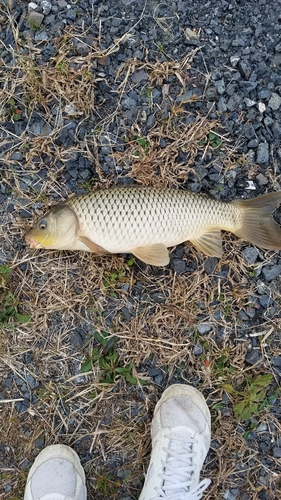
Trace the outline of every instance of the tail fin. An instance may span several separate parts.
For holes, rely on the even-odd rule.
[[[271,216],[272,212],[281,204],[281,191],[277,192],[269,193],[250,200],[235,200],[231,203],[239,207],[243,213],[243,226],[237,231],[233,231],[235,235],[250,242],[255,245],[262,248],[274,250],[281,250],[281,228],[274,220]]]

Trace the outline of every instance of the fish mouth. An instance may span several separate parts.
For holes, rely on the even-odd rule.
[[[37,241],[33,239],[31,235],[27,234],[25,237],[25,240],[29,245],[31,249],[42,248],[41,244],[37,242]]]

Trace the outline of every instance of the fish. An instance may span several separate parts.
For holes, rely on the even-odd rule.
[[[170,260],[168,249],[189,240],[200,251],[209,256],[221,257],[223,253],[221,230],[228,231],[260,248],[274,250],[281,250],[281,229],[271,215],[281,202],[281,191],[268,193],[252,199],[236,199],[230,202],[223,202],[204,194],[200,194],[180,189],[131,186],[133,187],[115,187],[68,198],[65,202],[57,205],[38,221],[25,237],[26,241],[32,249],[42,248],[60,250],[79,250],[91,252],[101,255],[109,253],[130,253],[145,263],[156,266],[166,266]]]

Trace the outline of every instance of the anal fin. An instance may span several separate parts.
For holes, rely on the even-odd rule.
[[[131,253],[139,259],[147,264],[158,266],[164,266],[168,265],[170,260],[168,251],[167,247],[163,244],[155,244],[153,245],[145,246],[136,248],[130,250],[130,254]]]
[[[217,257],[221,257],[223,252],[222,249],[222,242],[221,233],[220,229],[212,229],[214,228],[208,230],[195,239],[190,240],[193,245],[198,249],[208,256]]]

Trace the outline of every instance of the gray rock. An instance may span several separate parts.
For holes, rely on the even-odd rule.
[[[264,185],[268,184],[268,179],[261,173],[257,175],[256,178],[257,181],[260,186],[264,186]]]
[[[249,144],[247,145],[249,149],[253,148],[257,148],[259,144],[259,141],[257,139],[253,139],[247,143]]]
[[[22,153],[19,151],[17,151],[12,154],[10,159],[13,160],[22,161],[23,159]]]
[[[267,281],[271,281],[281,275],[281,265],[276,265],[270,266],[272,265],[268,265],[262,268],[262,274],[265,280]]]
[[[272,300],[268,295],[264,294],[263,296],[262,294],[259,298],[260,305],[265,308],[268,308],[273,302]]]
[[[215,87],[211,86],[207,88],[206,93],[206,98],[211,101],[216,99],[217,96],[217,92]]]
[[[281,448],[279,447],[273,447],[273,456],[276,458],[281,458]]]
[[[268,105],[272,110],[278,110],[281,104],[281,97],[276,93],[272,93],[272,94],[269,100]]]
[[[221,97],[218,102],[217,106],[219,111],[223,112],[227,111],[227,102],[225,98],[223,97]]]
[[[52,3],[51,5],[50,1],[46,0],[42,0],[41,3],[41,7],[43,11],[44,16],[45,15],[48,15],[50,12],[52,7]]]
[[[29,129],[35,136],[39,136],[41,133],[41,127],[39,122],[34,122],[29,128]]]
[[[27,26],[34,30],[37,30],[41,25],[43,21],[44,17],[44,15],[40,13],[35,11],[31,11],[28,17],[26,22]]]
[[[68,10],[66,14],[66,17],[71,20],[74,21],[75,21],[76,17],[77,13],[76,15],[76,10],[72,8]]]
[[[273,356],[271,359],[272,364],[276,367],[281,368],[281,356]]]
[[[35,440],[35,444],[34,442],[36,448],[43,448],[44,446],[45,441],[43,436],[40,437]]]
[[[132,109],[136,107],[136,101],[133,99],[129,97],[127,97],[122,100],[122,104],[125,109]]]
[[[85,338],[85,334],[79,329],[75,330],[73,330],[70,334],[69,340],[71,344],[72,345],[77,348],[81,348],[82,344],[83,345]]]
[[[143,60],[144,56],[144,54],[141,50],[137,49],[138,50],[135,50],[133,55],[136,59],[141,60]]]
[[[239,109],[240,103],[241,105],[242,98],[239,94],[235,93],[229,99],[227,103],[227,107],[229,111],[233,111]]]
[[[78,42],[76,46],[76,50],[79,55],[85,56],[90,53],[89,52],[90,48],[84,43],[82,42]]]
[[[213,273],[218,261],[219,260],[215,257],[207,257],[205,261],[204,262],[204,268],[206,273],[210,275],[211,274]]]
[[[261,143],[260,143],[257,149],[257,156],[256,160],[258,164],[267,164],[269,159],[269,149],[268,144],[267,142],[263,142]]]
[[[187,102],[191,100],[189,99],[192,99],[194,95],[198,95],[196,96],[201,97],[201,92],[197,89],[193,89],[195,90],[190,90],[188,91],[184,94],[178,97],[177,100],[179,102]]]
[[[194,355],[196,356],[200,356],[203,352],[203,346],[201,344],[197,344],[194,349]]]
[[[240,61],[239,62],[239,66],[238,64],[241,73],[243,77],[245,77],[247,79],[250,77],[251,73],[251,68],[249,64],[248,60],[242,60]]]
[[[249,318],[253,319],[256,315],[256,309],[253,307],[246,307],[246,313]]]
[[[155,383],[159,385],[161,385],[163,381],[163,377],[164,378],[162,374],[157,375],[154,379]]]
[[[268,429],[268,427],[266,423],[262,422],[261,425],[260,423],[256,429],[256,432],[266,432]]]
[[[35,389],[35,387],[38,387],[39,383],[33,376],[28,373],[26,376],[26,380],[30,388],[31,389]]]
[[[228,489],[224,491],[222,496],[224,500],[236,500],[240,492],[238,489]]]
[[[270,116],[266,116],[263,121],[264,123],[265,124],[263,125],[270,126],[274,123],[274,121]]]
[[[268,98],[270,95],[270,90],[268,89],[262,89],[258,91],[258,98],[263,100]]]
[[[240,310],[238,313],[239,320],[240,318],[243,321],[249,321],[249,317],[244,310]]]
[[[244,133],[247,138],[247,139],[251,140],[251,139],[255,138],[256,134],[254,127],[252,125],[246,124],[244,127]]]
[[[188,40],[197,40],[198,38],[198,34],[189,28],[185,28],[185,33]]]
[[[181,259],[173,258],[171,261],[171,267],[175,273],[176,272],[177,274],[181,274],[185,272],[186,270],[186,262]]]
[[[272,126],[272,130],[273,134],[276,139],[280,139],[281,135],[281,126],[277,121],[275,122],[274,122]]]
[[[218,94],[221,95],[225,92],[225,83],[224,79],[219,79],[221,80],[216,80],[214,81],[214,85],[216,89]]]
[[[258,250],[254,247],[247,247],[249,248],[245,248],[242,252],[242,254],[244,258],[249,265],[251,265],[255,263],[259,254]]]
[[[147,81],[148,77],[148,76],[145,70],[142,69],[140,70],[135,71],[131,77],[132,82],[136,84],[140,83],[144,83]]]
[[[18,412],[19,413],[23,413],[28,409],[30,404],[29,400],[25,399],[23,401],[19,401],[15,403],[15,406]]]
[[[250,364],[250,365],[254,365],[259,362],[262,358],[262,357],[261,353],[259,349],[253,349],[247,353],[245,358],[246,362]]]
[[[198,333],[201,335],[207,335],[213,328],[213,326],[211,324],[207,323],[201,323],[201,324],[197,326]]]
[[[247,107],[253,107],[256,103],[256,101],[252,100],[247,97],[246,98],[245,96],[244,101]]]
[[[41,31],[36,33],[34,38],[36,42],[37,41],[45,41],[49,40],[49,37],[46,31]]]
[[[233,67],[236,67],[240,59],[240,57],[236,55],[234,55],[230,57],[230,62]]]
[[[148,129],[152,128],[154,126],[155,122],[155,116],[154,114],[150,114],[147,119],[147,121],[146,125]]]

